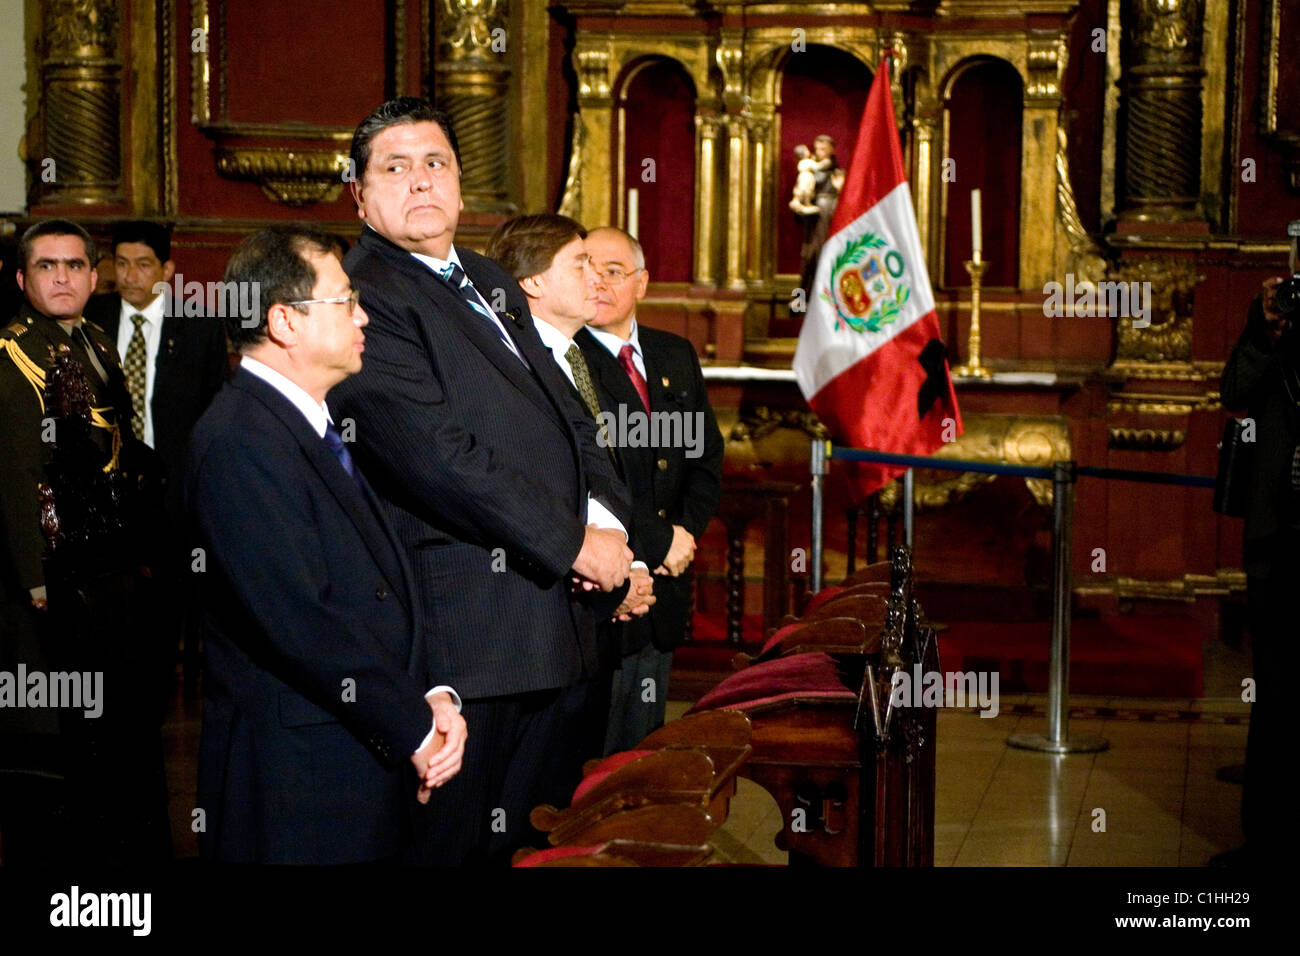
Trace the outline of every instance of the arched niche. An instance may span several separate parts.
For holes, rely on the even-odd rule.
[[[810,44],[804,52],[788,54],[780,65],[780,80],[776,102],[777,192],[775,207],[776,227],[775,271],[779,274],[797,277],[800,272],[802,229],[788,206],[797,175],[796,159],[793,151],[796,145],[805,144],[811,149],[816,136],[826,134],[834,138],[838,165],[846,168],[853,153],[874,72],[854,54],[829,46]]]
[[[696,88],[683,65],[670,57],[652,56],[629,63],[616,83],[614,145],[615,179],[611,204],[618,226],[629,228],[628,189],[638,190],[637,235],[645,250],[646,267],[653,282],[690,282],[692,277],[696,175]],[[590,228],[601,223],[585,223]]]
[[[951,174],[942,176],[944,239],[943,285],[950,288],[970,285],[970,278],[962,263],[971,257],[972,247],[970,194],[973,189],[981,189],[983,256],[989,262],[982,281],[986,286],[1018,287],[1019,275],[1024,85],[1019,71],[1009,62],[993,56],[967,58],[956,65],[945,79],[943,101],[944,158],[952,160]]]

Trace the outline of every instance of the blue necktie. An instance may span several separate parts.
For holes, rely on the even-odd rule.
[[[461,296],[474,311],[487,320],[493,330],[507,347],[526,367],[530,367],[527,361],[509,340],[499,322],[486,307],[463,269],[457,263],[451,263],[440,274],[457,289]]]
[[[362,480],[348,449],[340,434],[330,423],[326,429],[323,439],[326,445],[333,453],[346,473],[350,477],[360,490],[362,486]]]

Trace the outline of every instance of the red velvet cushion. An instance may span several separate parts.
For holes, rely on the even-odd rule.
[[[520,862],[513,865],[519,867],[533,867],[553,860],[567,857],[595,855],[605,848],[605,843],[598,846],[565,846],[548,848],[531,855]]]
[[[802,625],[803,621],[799,621],[784,626],[775,631],[763,646],[759,656],[767,653],[779,644],[784,637],[789,634]]]
[[[809,613],[815,610],[845,590],[844,586],[834,586],[824,588],[811,598],[804,611],[805,616]]]
[[[641,757],[658,752],[651,750],[633,750],[613,754],[605,758],[587,775],[583,779],[575,790],[572,799],[574,803],[598,783],[623,766],[633,762]]]
[[[818,652],[809,652],[764,661],[730,675],[700,699],[689,713],[718,709],[744,709],[768,702],[792,698],[856,699],[856,693],[848,689],[839,677],[835,662],[829,655]]]

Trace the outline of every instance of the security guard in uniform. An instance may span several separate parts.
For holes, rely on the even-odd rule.
[[[11,761],[23,768],[60,771],[67,780],[67,815],[52,836],[68,839],[68,849],[77,856],[111,863],[160,857],[168,843],[156,713],[141,714],[139,675],[150,672],[151,649],[139,646],[140,598],[147,599],[147,507],[137,492],[157,470],[151,451],[130,433],[131,403],[115,345],[104,332],[81,317],[96,280],[94,242],[80,226],[60,219],[33,225],[21,238],[18,280],[26,298],[16,319],[0,333],[0,640],[0,669],[27,673],[61,671],[101,674],[102,714],[91,719],[82,708],[25,707],[0,709],[0,729]],[[84,380],[90,407],[88,429],[51,403],[50,372],[60,358],[70,359]],[[54,511],[63,523],[61,553],[47,554],[40,485],[54,486]],[[6,839],[6,856],[15,858],[15,848]]]

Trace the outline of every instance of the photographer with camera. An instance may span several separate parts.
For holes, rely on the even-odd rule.
[[[1291,277],[1270,277],[1250,305],[1246,326],[1224,369],[1221,382],[1222,405],[1229,411],[1245,411],[1254,424],[1253,437],[1247,429],[1243,440],[1253,441],[1240,476],[1248,493],[1244,533],[1244,561],[1255,688],[1248,739],[1242,805],[1245,847],[1217,856],[1210,862],[1225,865],[1255,865],[1283,858],[1295,845],[1295,826],[1287,806],[1286,764],[1290,748],[1286,739],[1285,682],[1295,673],[1300,585],[1300,328],[1300,221],[1289,223]]]

